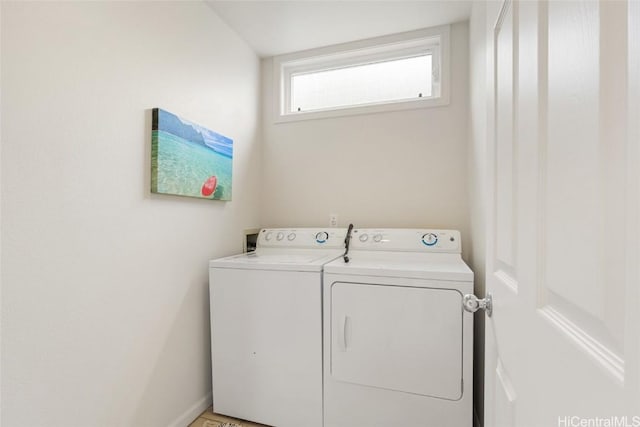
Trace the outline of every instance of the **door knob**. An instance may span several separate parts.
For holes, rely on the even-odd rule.
[[[481,299],[477,298],[474,294],[468,294],[464,295],[463,300],[463,309],[469,312],[474,313],[479,310],[485,310],[488,317],[492,317],[492,310],[493,306],[492,301],[492,295],[489,293],[487,293],[485,298]]]

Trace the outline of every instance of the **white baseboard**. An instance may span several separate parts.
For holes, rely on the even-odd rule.
[[[210,392],[200,399],[175,420],[171,423],[170,423],[168,427],[187,427],[191,423],[204,411],[211,406],[212,400],[212,393]]]

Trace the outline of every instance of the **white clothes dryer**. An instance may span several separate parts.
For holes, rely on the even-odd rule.
[[[461,240],[459,231],[447,230],[391,229],[354,229],[348,263],[339,258],[326,265],[324,271],[324,427],[472,427],[473,343],[473,315],[463,310],[463,295],[473,293],[473,273],[461,258]]]
[[[255,252],[210,261],[210,297],[211,319],[213,407],[215,412],[268,425],[282,427],[322,427],[322,266],[344,252],[345,229],[290,228],[286,229],[264,229],[260,231]]]

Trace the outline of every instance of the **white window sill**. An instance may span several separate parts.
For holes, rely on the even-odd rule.
[[[430,108],[445,106],[449,104],[448,96],[442,96],[437,98],[427,98],[404,101],[400,101],[370,105],[366,105],[355,107],[336,108],[328,110],[301,112],[295,112],[287,114],[275,114],[274,123],[282,123],[306,120],[320,119],[349,116],[399,111],[415,109]]]

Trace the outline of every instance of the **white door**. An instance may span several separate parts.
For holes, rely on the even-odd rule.
[[[640,66],[640,1],[609,1],[510,2],[488,4],[487,17],[493,28],[493,46],[489,43],[494,85],[490,104],[494,105],[490,118],[487,259],[486,292],[493,294],[493,317],[486,317],[485,426],[527,427],[572,426],[640,426],[640,239],[639,224]]]

